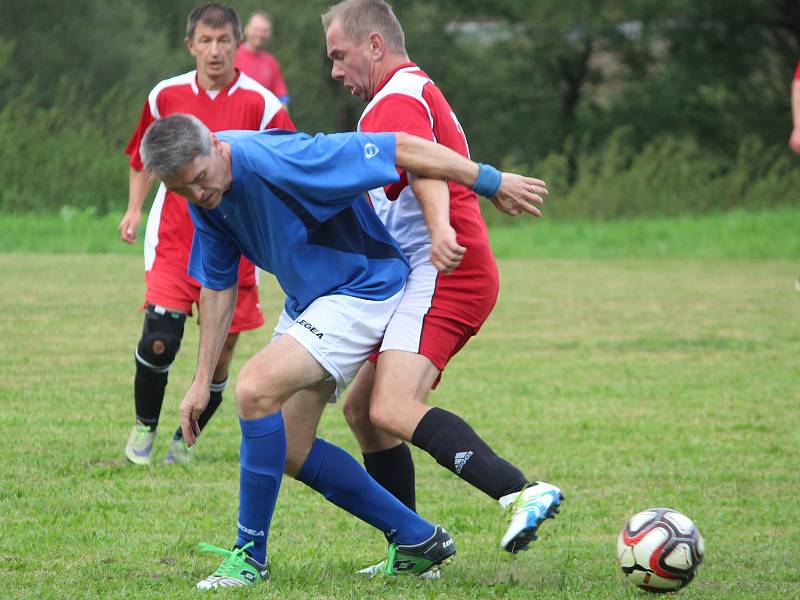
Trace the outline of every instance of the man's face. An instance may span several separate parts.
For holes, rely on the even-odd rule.
[[[245,29],[245,34],[248,42],[254,47],[258,49],[264,49],[270,40],[272,32],[272,25],[270,21],[259,15],[255,15],[249,21]]]
[[[160,177],[167,189],[184,197],[190,202],[204,208],[210,209],[218,207],[226,190],[225,160],[221,150],[220,142],[214,138],[210,154],[197,156],[194,160],[178,170],[176,175]]]
[[[332,61],[331,77],[335,80],[342,82],[344,86],[350,90],[352,95],[356,96],[363,101],[369,101],[373,96],[376,82],[372,81],[375,64],[373,58],[372,47],[368,39],[360,44],[355,44],[344,35],[339,20],[337,19],[330,24],[326,33],[326,43],[328,56]]]
[[[228,24],[221,28],[214,28],[201,22],[196,26],[193,38],[187,40],[187,47],[196,61],[196,67],[199,74],[209,79],[225,79],[233,76],[235,54],[238,47],[238,42],[235,37],[233,26]]]

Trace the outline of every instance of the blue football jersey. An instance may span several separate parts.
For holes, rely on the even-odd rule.
[[[385,300],[401,290],[408,273],[407,260],[370,205],[364,192],[399,180],[395,164],[396,139],[394,134],[353,133],[309,135],[271,130],[263,132],[231,131],[217,134],[218,138],[229,143],[231,148],[232,182],[217,209],[205,209],[189,203],[195,230],[188,272],[206,288],[220,290],[236,285],[239,259],[242,254],[260,268],[275,275],[287,297],[285,307],[288,314],[294,319],[316,299],[324,295],[341,294],[371,300]]]

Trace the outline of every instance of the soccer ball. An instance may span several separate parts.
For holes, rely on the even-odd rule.
[[[651,508],[635,515],[626,524],[618,537],[617,554],[621,568],[631,582],[644,590],[652,592],[667,592],[677,590],[687,585],[693,578],[704,557],[704,541],[693,521],[681,513],[668,508]]]

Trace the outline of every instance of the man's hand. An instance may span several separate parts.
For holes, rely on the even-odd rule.
[[[455,230],[449,225],[431,233],[431,248],[430,252],[431,262],[438,271],[448,274],[458,267],[467,249],[457,242]]]
[[[490,200],[499,211],[509,215],[514,216],[524,212],[540,218],[542,214],[540,208],[544,202],[544,198],[549,192],[544,181],[511,173],[503,173],[500,189],[495,197]]]
[[[199,417],[203,412],[209,403],[210,395],[208,387],[199,385],[193,383],[180,404],[179,408],[181,427],[184,441],[188,447],[194,445],[200,433],[200,429],[198,421]]]
[[[800,127],[794,127],[791,134],[789,142],[789,146],[795,153],[800,154]]]
[[[128,210],[123,217],[118,226],[121,241],[132,244],[136,242],[137,229],[141,220],[141,211]]]

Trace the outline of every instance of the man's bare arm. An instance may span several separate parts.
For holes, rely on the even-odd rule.
[[[446,147],[406,133],[396,133],[396,164],[414,174],[422,177],[445,180],[449,179],[473,189],[478,179],[480,170],[479,165]],[[542,180],[510,173],[503,173],[497,192],[491,198],[497,209],[513,216],[525,212],[535,216],[541,216],[540,209],[548,192],[546,184]]]
[[[131,244],[135,242],[137,229],[141,220],[142,207],[154,180],[153,176],[149,172],[143,171],[139,171],[130,166],[129,177],[129,195],[127,211],[118,225],[118,230],[122,241]]]
[[[466,249],[457,242],[455,230],[451,226],[449,216],[449,188],[447,182],[439,179],[421,178],[409,172],[409,181],[415,196],[420,204],[425,222],[428,229],[431,240],[430,258],[433,265],[440,272],[449,273],[459,265]]]
[[[200,432],[198,419],[208,404],[213,373],[218,361],[229,330],[234,312],[237,294],[237,285],[220,291],[201,288],[199,307],[200,323],[200,335],[197,364],[194,379],[181,404],[179,409],[184,440],[188,447],[193,445]]]
[[[800,154],[800,80],[793,80],[791,88],[791,102],[793,122],[793,128],[789,142],[789,147],[796,153]]]

